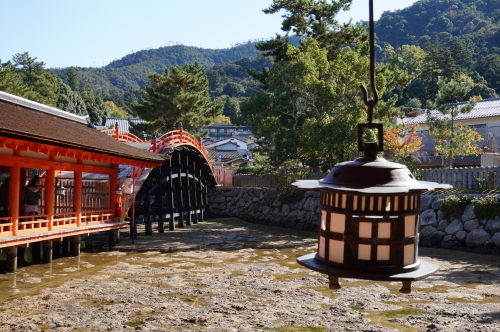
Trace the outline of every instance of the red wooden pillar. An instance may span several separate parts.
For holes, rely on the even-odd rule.
[[[48,224],[49,231],[53,230],[54,209],[55,193],[55,167],[50,167],[46,172],[45,195],[45,212],[49,221],[49,226]],[[49,158],[50,161],[55,161],[56,155],[50,155]]]
[[[82,178],[83,172],[81,171],[75,171],[74,174],[74,195],[73,199],[74,199],[73,203],[74,211],[75,213],[77,226],[80,227],[81,225],[82,203],[82,191],[83,187],[82,182]]]
[[[118,164],[113,164],[112,167],[112,173],[109,174],[109,207],[112,211],[113,217],[113,222],[117,216],[116,217],[115,204],[117,201],[116,189],[118,185],[118,174],[119,168]]]
[[[19,203],[20,183],[20,168],[19,164],[14,164],[16,165],[10,167],[9,198],[9,205],[10,215],[12,219],[13,227],[12,231],[14,236],[17,235],[18,230],[19,216],[19,209],[20,201]]]

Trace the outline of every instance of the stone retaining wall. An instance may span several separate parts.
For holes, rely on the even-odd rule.
[[[277,189],[255,188],[217,188],[209,191],[209,212],[211,217],[236,217],[254,223],[302,230],[317,231],[320,211],[318,206],[319,196],[319,191],[308,191],[304,192],[303,198],[295,202],[283,202]],[[443,218],[440,208],[441,203],[437,201],[446,195],[422,195],[421,201],[420,232],[420,245],[426,247],[444,248],[472,252],[500,255],[500,218],[488,220],[480,220],[476,219],[472,205],[468,205],[460,219],[450,220]],[[472,198],[482,195],[468,195]]]

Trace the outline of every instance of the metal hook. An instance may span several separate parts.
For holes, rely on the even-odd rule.
[[[367,112],[368,120],[369,124],[373,122],[373,108],[377,105],[379,98],[378,92],[376,88],[375,77],[375,58],[374,35],[374,25],[373,4],[373,0],[369,0],[369,31],[370,53],[370,84],[373,97],[372,99],[368,99],[368,92],[367,88],[362,84],[360,87],[362,91],[365,105],[368,107]]]

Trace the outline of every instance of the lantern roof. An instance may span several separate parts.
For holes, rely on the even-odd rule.
[[[301,180],[297,181],[292,184],[300,189],[316,189],[327,188],[341,191],[345,191],[365,193],[390,194],[430,191],[438,189],[451,189],[452,185],[423,181],[418,181],[406,166],[395,162],[390,162],[383,158],[377,157],[369,157],[365,156],[352,161],[344,162],[336,164],[325,178],[320,180]]]

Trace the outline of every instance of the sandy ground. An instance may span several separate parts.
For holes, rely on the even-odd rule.
[[[305,331],[500,331],[500,264],[498,257],[433,249],[420,249],[420,258],[441,266],[440,272],[426,279],[413,283],[412,294],[400,294],[401,283],[378,282],[349,279],[341,280],[343,287],[337,291],[329,290],[327,277],[296,264],[296,257],[315,251],[317,234],[251,224],[235,219],[218,219],[151,236],[140,235],[132,244],[127,234],[122,234],[121,244],[109,251],[56,260],[50,265],[25,267],[16,273],[0,276],[0,331]]]

